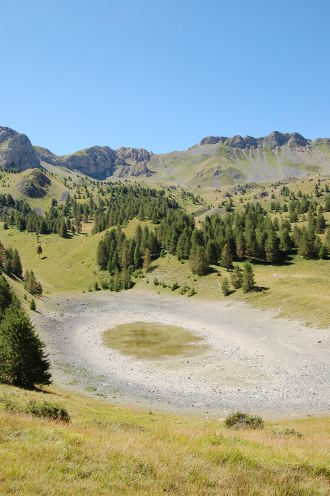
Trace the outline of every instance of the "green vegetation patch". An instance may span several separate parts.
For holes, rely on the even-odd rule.
[[[195,346],[201,343],[201,338],[187,330],[176,326],[171,326],[154,323],[137,322],[135,323],[125,324],[119,325],[109,330],[104,333],[104,341],[105,345],[121,352],[138,358],[151,359],[159,358],[170,355],[171,356],[196,353],[204,349],[200,346]]]

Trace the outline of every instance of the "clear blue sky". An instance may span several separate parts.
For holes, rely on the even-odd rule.
[[[330,136],[330,0],[324,0],[226,0],[51,0],[0,0],[0,123],[26,133],[34,144],[45,146],[60,155],[96,144],[118,147],[122,145],[143,147],[158,152],[187,148],[207,135],[264,135],[275,129],[283,131],[298,131],[308,137]]]

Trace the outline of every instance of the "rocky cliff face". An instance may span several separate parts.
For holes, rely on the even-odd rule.
[[[267,148],[274,149],[288,144],[288,145],[291,150],[305,148],[311,142],[298,133],[282,133],[275,131],[264,137],[256,138],[249,136],[243,137],[239,135],[236,135],[230,138],[226,137],[209,136],[204,138],[200,141],[200,145],[222,143],[231,148],[245,149],[254,148]]]
[[[116,156],[115,151],[108,147],[95,146],[76,153],[71,154],[62,158],[64,165],[68,168],[77,170],[91,177],[98,179],[105,179],[105,178],[113,175],[115,170],[115,162]]]
[[[36,153],[28,137],[13,130],[7,127],[0,127],[0,167],[4,169],[14,168],[20,171],[32,168],[40,167],[40,162]]]
[[[57,166],[63,166],[73,170],[77,170],[93,178],[101,180],[111,176],[122,177],[144,175],[148,176],[152,174],[148,167],[152,154],[145,149],[129,148],[124,147],[114,150],[107,146],[95,146],[71,154],[66,156],[57,156],[45,148],[35,147],[37,155],[41,161]]]

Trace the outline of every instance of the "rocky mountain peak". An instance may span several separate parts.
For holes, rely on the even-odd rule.
[[[242,149],[251,148],[262,148],[266,145],[272,149],[283,146],[287,144],[292,149],[305,147],[311,142],[295,131],[294,133],[282,133],[278,131],[274,131],[265,137],[256,138],[251,136],[244,136],[236,135],[230,138],[218,136],[209,136],[204,138],[200,141],[200,145],[211,144],[216,144],[220,142],[229,147]]]
[[[24,134],[19,133],[7,127],[0,127],[0,167],[5,169],[14,168],[20,171],[32,168],[40,167],[40,161],[28,137]]]

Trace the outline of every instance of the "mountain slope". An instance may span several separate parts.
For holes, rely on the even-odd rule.
[[[298,133],[282,133],[275,131],[268,135],[260,138],[236,136],[232,137],[209,136],[202,139],[200,143],[184,151],[178,151],[162,154],[154,154],[142,148],[120,148],[115,150],[107,146],[95,146],[63,156],[57,156],[47,149],[32,145],[27,137],[8,128],[0,128],[0,166],[7,168],[14,166],[20,170],[28,168],[51,165],[78,171],[95,179],[102,180],[109,178],[122,179],[132,177],[148,182],[179,185],[191,190],[195,190],[200,187],[207,189],[215,189],[240,183],[276,181],[290,177],[297,178],[311,173],[330,174],[330,139],[326,138],[313,140],[306,139]]]
[[[157,171],[157,179],[164,182],[172,181],[189,189],[194,189],[199,185],[203,187],[214,188],[220,188],[225,185],[229,185],[239,183],[275,181],[290,177],[300,177],[310,173],[330,174],[330,139],[308,141],[303,138],[297,142],[293,139],[287,139],[280,145],[271,140],[272,133],[269,137],[261,138],[249,144],[246,139],[239,137],[218,139],[214,137],[204,138],[201,143],[192,147],[186,151],[153,156],[151,162],[152,169]],[[304,139],[306,143],[302,144]]]
[[[275,181],[290,177],[300,177],[310,173],[330,174],[330,138],[318,139],[313,141],[305,138],[298,133],[282,133],[275,131],[267,136],[259,138],[235,136],[231,138],[210,136],[202,139],[200,143],[184,151],[178,151],[162,154],[154,154],[143,149],[129,148],[112,149],[108,147],[93,147],[62,157],[36,150],[41,161],[75,169],[96,179],[135,177],[152,182],[179,185],[194,190],[200,186],[213,189],[238,183]]]

